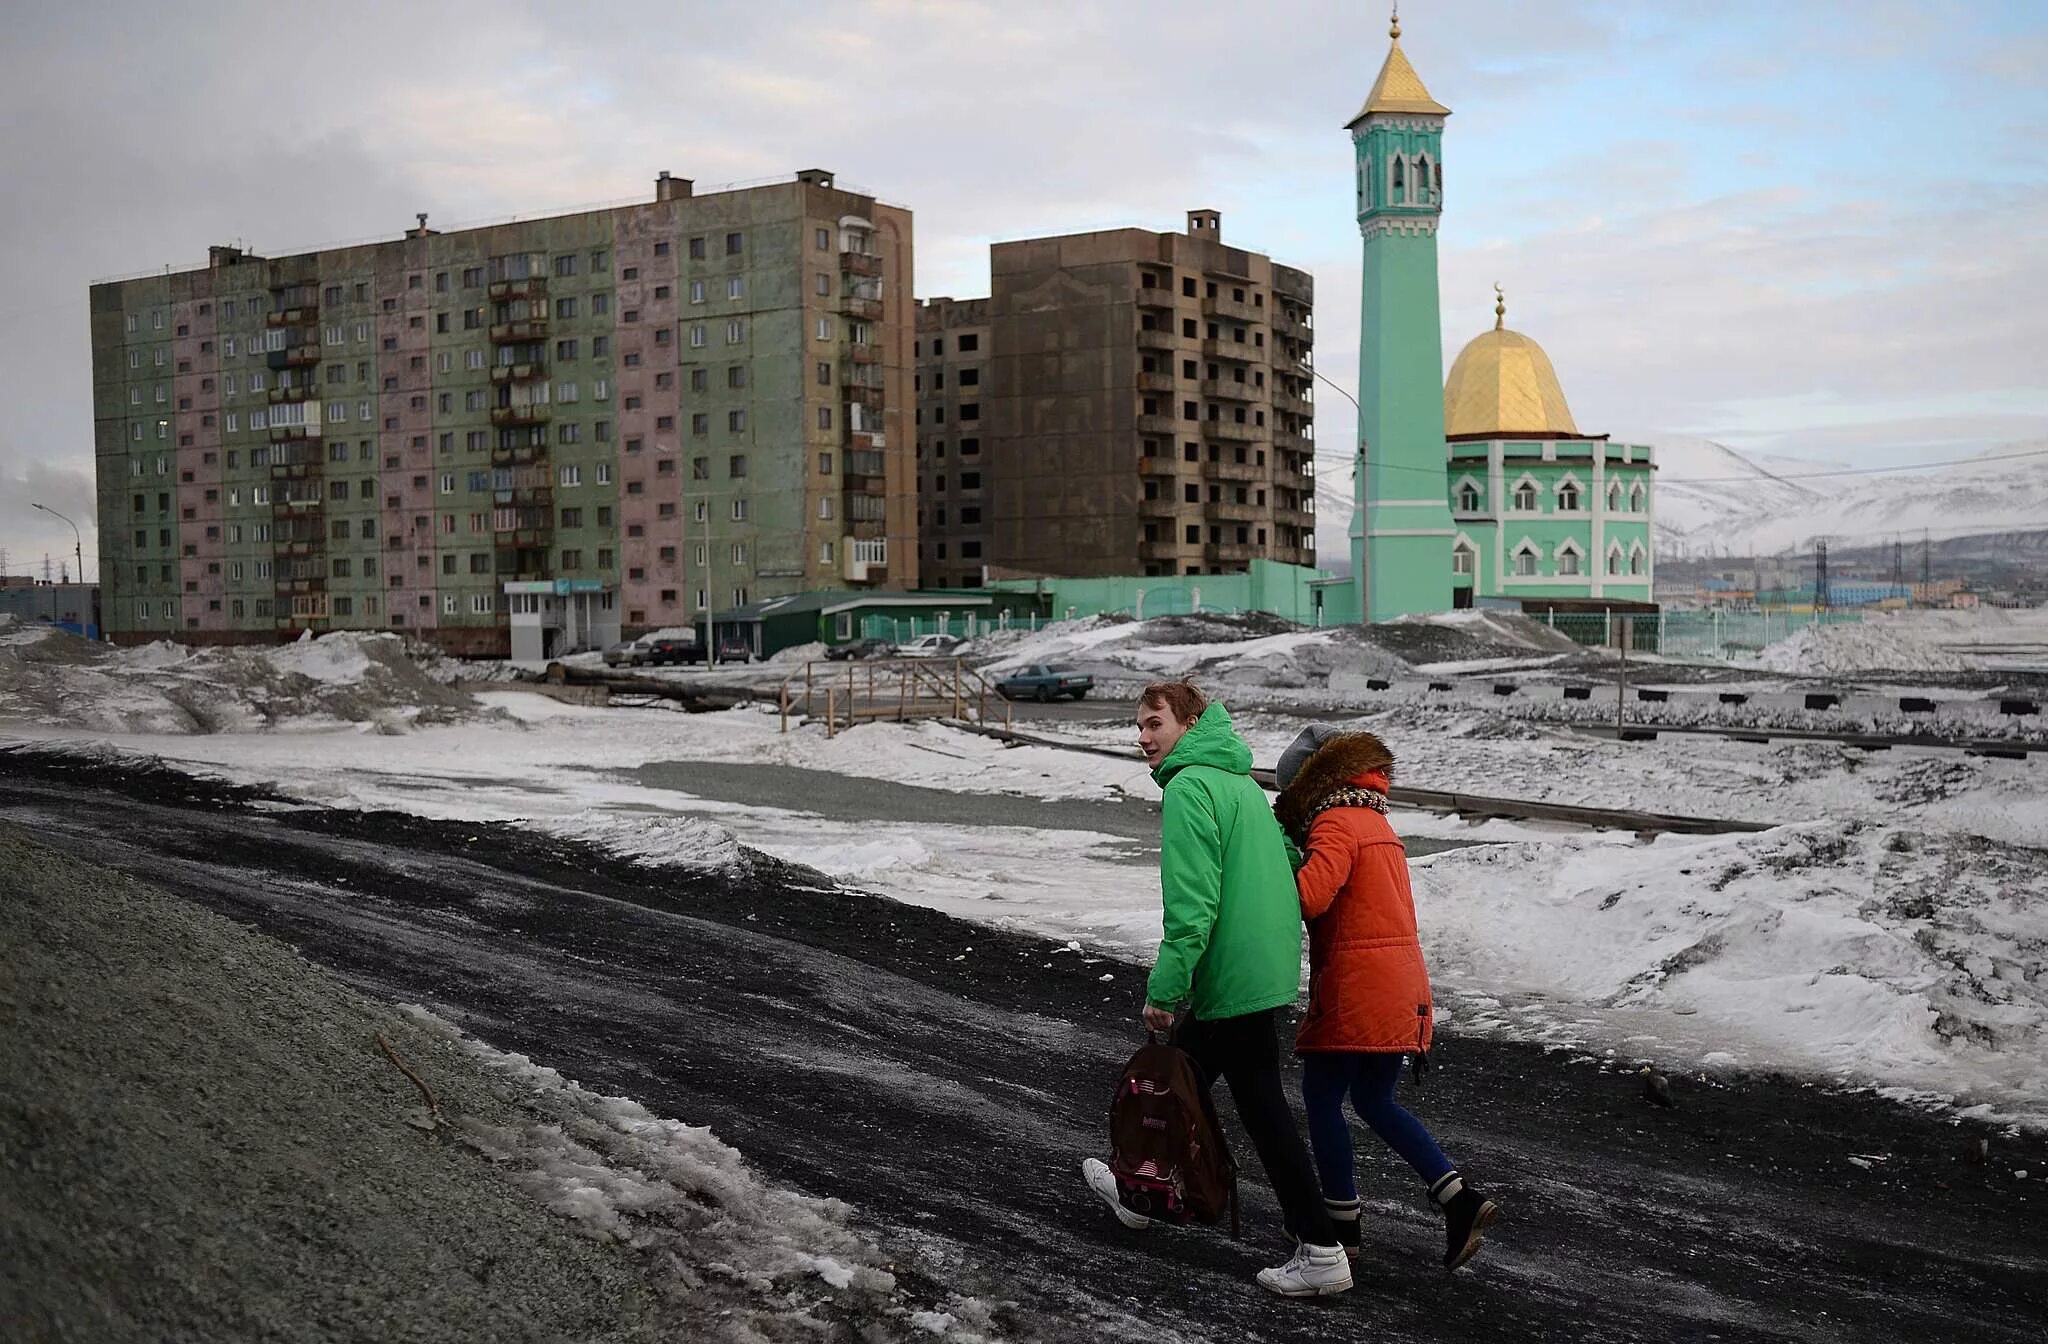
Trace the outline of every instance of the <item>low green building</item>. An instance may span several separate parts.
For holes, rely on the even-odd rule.
[[[762,600],[716,614],[716,643],[721,650],[741,644],[756,658],[765,658],[783,650],[811,643],[838,644],[871,637],[900,641],[931,633],[950,633],[967,637],[1002,624],[1046,618],[1046,602],[1036,594],[974,591],[868,592],[821,590]]]
[[[1514,602],[1543,608],[1557,601],[1647,605],[1654,581],[1653,520],[1653,453],[1649,446],[1619,443],[1578,432],[1551,362],[1535,340],[1504,327],[1505,300],[1496,300],[1496,327],[1469,342],[1453,365],[1444,390],[1449,503],[1454,527],[1451,550],[1454,607]]]

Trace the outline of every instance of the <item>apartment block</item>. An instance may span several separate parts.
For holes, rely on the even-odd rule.
[[[924,565],[957,580],[965,546],[993,577],[1241,573],[1253,558],[1314,565],[1313,280],[1308,274],[1223,242],[1218,212],[1195,210],[1182,233],[1121,229],[993,245],[988,300],[932,301],[919,310],[919,491],[928,530]],[[968,441],[974,445],[973,500],[961,488]],[[956,334],[972,332],[977,348],[962,355]],[[946,562],[935,554],[943,530]]]
[[[983,407],[991,386],[986,376],[990,350],[989,299],[959,300],[942,297],[918,301],[914,353],[916,357],[920,571],[930,587],[973,587],[982,583],[988,538],[990,493],[982,448]]]
[[[206,267],[94,285],[91,308],[104,626],[117,641],[267,642],[332,629],[398,630],[474,655],[536,656],[643,630],[700,623],[706,613],[819,587],[918,585],[912,422],[912,216],[809,170],[772,185],[697,194],[689,180],[660,174],[651,202],[443,233],[419,223],[392,241],[273,258],[216,246]]]

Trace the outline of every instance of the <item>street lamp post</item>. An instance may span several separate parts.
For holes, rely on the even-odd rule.
[[[75,555],[77,562],[78,583],[86,583],[86,575],[82,555],[82,538],[76,523],[65,515],[40,503],[32,503],[32,507],[56,517],[70,525],[74,531]]]

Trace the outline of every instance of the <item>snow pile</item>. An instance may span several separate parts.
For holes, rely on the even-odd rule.
[[[464,1140],[505,1169],[514,1182],[596,1241],[630,1246],[666,1270],[685,1294],[719,1281],[745,1288],[760,1305],[748,1325],[811,1329],[824,1338],[846,1315],[880,1317],[968,1344],[983,1337],[957,1327],[974,1303],[955,1301],[950,1312],[934,1312],[905,1301],[884,1252],[849,1229],[850,1208],[842,1201],[810,1197],[767,1184],[750,1171],[742,1155],[704,1128],[657,1116],[633,1100],[592,1092],[524,1056],[494,1050],[422,1007],[407,1004],[403,1009],[422,1030],[456,1046],[522,1092],[526,1118],[516,1125],[499,1125],[464,1116],[454,1121]]]
[[[395,634],[339,633],[280,646],[193,647],[164,641],[122,651],[50,629],[34,640],[0,642],[0,718],[107,732],[190,734],[261,732],[356,724],[384,734],[466,719],[478,713],[475,700],[420,668]]]
[[[731,869],[743,864],[739,841],[728,828],[696,817],[589,811],[566,816],[546,816],[522,818],[528,825],[565,839],[592,844],[637,864],[650,867],[672,866],[712,869]]]
[[[1824,820],[1741,837],[1663,837],[1648,845],[1613,836],[1463,849],[1414,860],[1418,914],[1433,970],[1449,993],[1448,1017],[1462,1030],[1522,1031],[1549,1040],[1575,1040],[1597,1012],[1609,1028],[1637,1019],[1632,1048],[1711,1066],[1810,1069],[1849,1082],[1974,1105],[1985,1115],[2048,1125],[2048,1079],[2038,1066],[2048,1048],[2048,976],[2043,976],[2044,928],[2048,928],[2048,852],[1961,835]]]
[[[1469,609],[1447,612],[1405,616],[1389,623],[1395,627],[1424,626],[1459,632],[1496,647],[1554,654],[1583,653],[1582,646],[1544,621],[1516,612],[1482,609]]]
[[[1860,674],[1874,672],[1947,672],[1973,670],[1976,662],[1883,621],[1809,625],[1760,651],[1756,660],[1759,666],[1778,672],[1814,675]]]
[[[1040,662],[1087,673],[1102,683],[1122,689],[1153,680],[1191,677],[1208,687],[1293,688],[1328,685],[1333,678],[1393,675],[1410,671],[1406,662],[1381,648],[1356,627],[1304,629],[1270,616],[1252,615],[1177,615],[1140,622],[1099,618],[1086,622],[1057,623],[1027,637],[1011,638],[996,646],[998,656],[981,668],[985,676],[998,677]],[[971,652],[984,656],[989,646],[982,641]]]

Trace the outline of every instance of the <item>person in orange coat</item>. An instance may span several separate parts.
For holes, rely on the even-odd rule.
[[[1310,938],[1310,1004],[1297,1036],[1296,1051],[1302,1060],[1302,1096],[1325,1203],[1348,1251],[1358,1254],[1360,1210],[1350,1132],[1341,1108],[1347,1093],[1358,1116],[1417,1171],[1446,1219],[1446,1269],[1455,1270],[1477,1254],[1484,1230],[1499,1217],[1499,1207],[1460,1175],[1419,1120],[1394,1099],[1404,1055],[1426,1055],[1432,1040],[1433,1001],[1417,929],[1404,847],[1385,816],[1394,758],[1380,738],[1368,732],[1338,732],[1320,726],[1305,733],[1282,759],[1276,814],[1302,857],[1296,883]]]

